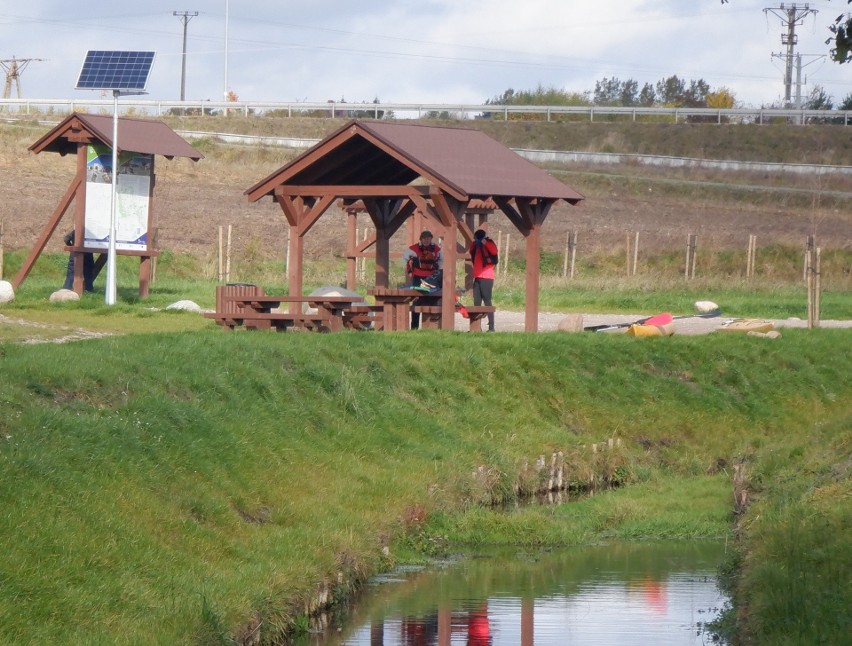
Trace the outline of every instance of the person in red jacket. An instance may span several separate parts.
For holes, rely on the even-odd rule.
[[[479,306],[483,304],[487,306],[492,306],[492,296],[495,274],[495,270],[498,260],[498,250],[496,244],[488,237],[483,229],[477,229],[474,234],[474,239],[469,250],[473,266],[473,275],[474,279],[473,290],[474,305]],[[493,312],[487,315],[489,333],[495,331],[495,316]]]
[[[411,246],[404,252],[403,257],[406,264],[406,273],[409,285],[417,287],[436,270],[442,269],[443,258],[440,246],[433,243],[433,234],[425,229],[420,236],[419,242]],[[419,329],[420,315],[412,312],[411,319],[411,329]]]

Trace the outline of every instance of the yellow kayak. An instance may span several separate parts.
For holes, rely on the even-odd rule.
[[[670,322],[662,325],[634,324],[629,326],[626,331],[626,334],[638,337],[661,336],[669,336],[674,334],[674,323]]]
[[[718,330],[722,331],[746,333],[751,332],[768,332],[774,330],[775,326],[771,321],[756,319],[738,319],[723,324]]]

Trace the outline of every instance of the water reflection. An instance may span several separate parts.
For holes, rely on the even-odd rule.
[[[724,546],[713,543],[659,543],[628,545],[621,544],[527,553],[495,551],[461,559],[430,570],[400,572],[391,577],[377,578],[347,616],[330,620],[330,627],[295,644],[331,646],[538,646],[581,644],[585,646],[662,645],[698,645],[711,642],[702,625],[716,617],[725,601],[715,586],[715,570],[724,557]]]

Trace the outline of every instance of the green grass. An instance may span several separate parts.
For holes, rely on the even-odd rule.
[[[762,643],[835,643],[850,601],[848,589],[850,493],[849,457],[852,440],[851,330],[788,330],[776,342],[733,335],[638,340],[618,335],[518,334],[474,335],[449,332],[304,334],[224,333],[198,314],[158,310],[180,298],[212,306],[213,282],[195,278],[189,260],[176,258],[164,263],[150,299],[142,301],[123,286],[118,306],[106,307],[100,294],[85,295],[79,303],[46,304],[63,265],[30,278],[14,303],[2,306],[0,330],[0,532],[6,557],[0,563],[0,643],[225,643],[260,626],[267,642],[296,625],[321,590],[344,595],[365,575],[399,560],[418,560],[454,544],[574,545],[608,539],[697,538],[742,537],[733,587],[740,610],[739,633],[762,636]],[[641,290],[610,282],[617,311],[690,310],[693,299],[712,296],[731,315],[760,311],[784,290],[703,292],[680,288]],[[561,450],[571,487],[595,486],[597,495],[564,506],[512,508],[517,494],[533,492],[547,477],[533,465]],[[744,517],[734,520],[730,479],[735,461],[747,464],[753,504]],[[572,303],[595,302],[606,282],[588,282],[569,298],[548,278],[542,295],[570,311]],[[64,344],[21,345],[21,339],[63,336],[78,329],[108,332],[111,336]],[[838,314],[848,311],[840,293],[826,298]],[[794,314],[794,286],[777,311]]]

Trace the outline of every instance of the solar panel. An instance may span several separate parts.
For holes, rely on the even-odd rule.
[[[76,89],[107,90],[112,90],[128,92],[143,92],[146,85],[155,54],[151,51],[117,51],[91,50],[88,51],[79,76]]]

